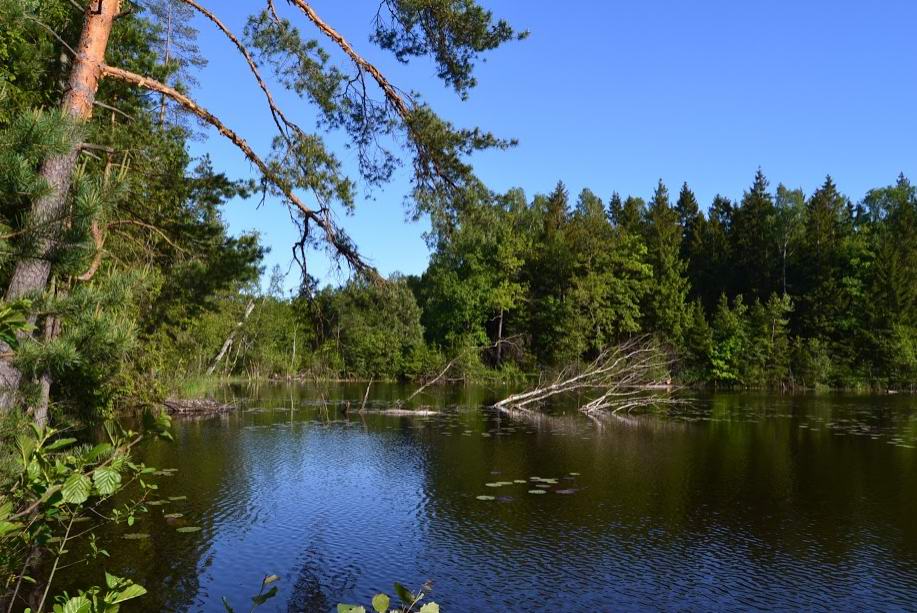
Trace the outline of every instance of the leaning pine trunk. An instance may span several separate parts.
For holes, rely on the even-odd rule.
[[[29,215],[28,226],[41,229],[33,253],[17,262],[5,296],[8,301],[46,290],[52,266],[50,259],[65,223],[68,197],[72,176],[79,152],[79,144],[75,142],[68,153],[47,159],[42,165],[41,176],[49,186],[48,193],[34,202]],[[112,25],[120,9],[120,0],[83,0],[88,3],[84,24],[61,108],[64,115],[79,125],[90,118]],[[12,363],[10,348],[0,342],[0,407],[0,412],[6,412],[14,405],[22,374]],[[30,323],[34,323],[35,315],[30,318]]]

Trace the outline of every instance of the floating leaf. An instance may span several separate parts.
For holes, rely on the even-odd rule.
[[[431,602],[424,605],[419,609],[419,613],[440,613],[440,608],[435,602]]]
[[[501,482],[493,482],[489,483],[485,483],[485,486],[488,487],[495,488],[500,487],[504,484]]]
[[[187,526],[181,527],[176,529],[177,532],[182,533],[187,533],[198,532],[203,528],[196,526]]]
[[[168,497],[169,502],[170,501],[182,501],[187,499],[187,496],[181,495],[183,496],[176,496]]]
[[[526,484],[527,482],[526,480],[518,479],[513,481],[516,484]]]
[[[359,605],[345,604],[337,604],[337,613],[367,613],[364,607]]]
[[[169,519],[175,519],[183,517],[183,513],[170,513],[164,515],[164,518]]]
[[[581,473],[577,472],[570,472],[569,475],[574,476],[580,476]]]
[[[476,497],[477,500],[486,501],[490,501],[495,500],[495,496],[484,495],[480,495]]]
[[[533,490],[529,490],[528,493],[531,494],[544,494],[546,493],[545,490],[541,489],[537,489]]]
[[[151,536],[146,533],[130,533],[123,535],[122,539],[129,540],[140,540],[147,539]]]
[[[385,613],[389,610],[390,602],[390,597],[385,594],[381,593],[374,596],[372,600],[372,605],[374,609],[377,613]]]
[[[574,489],[563,489],[559,490],[556,490],[555,493],[563,495],[569,495],[573,494],[578,490]]]

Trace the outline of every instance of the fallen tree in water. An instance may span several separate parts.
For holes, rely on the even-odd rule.
[[[601,352],[592,362],[577,368],[567,368],[561,371],[552,382],[508,397],[496,403],[494,407],[504,412],[531,412],[534,407],[542,405],[547,401],[556,397],[576,395],[582,399],[577,408],[588,415],[606,411],[613,414],[662,405],[676,404],[680,401],[673,396],[675,389],[668,375],[672,360],[650,337],[638,337]]]
[[[185,399],[171,398],[163,401],[163,404],[168,412],[173,415],[215,415],[229,412],[236,408],[234,405],[221,403],[211,399]]]

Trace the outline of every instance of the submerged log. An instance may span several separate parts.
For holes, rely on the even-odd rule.
[[[163,403],[170,414],[175,415],[188,415],[201,416],[223,414],[235,409],[236,407],[231,404],[223,404],[211,399],[167,399]]]

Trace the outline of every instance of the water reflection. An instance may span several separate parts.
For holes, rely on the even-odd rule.
[[[365,601],[396,579],[412,586],[433,579],[435,599],[451,611],[528,610],[624,610],[646,608],[908,609],[917,599],[917,423],[912,397],[719,395],[699,399],[691,408],[665,414],[603,419],[600,426],[559,405],[545,419],[517,419],[479,409],[502,390],[443,388],[417,401],[442,412],[429,417],[342,414],[336,409],[343,400],[359,405],[365,389],[362,385],[321,386],[274,385],[220,389],[225,398],[245,399],[243,410],[226,416],[177,423],[174,444],[154,443],[143,451],[148,464],[181,469],[161,482],[162,506],[154,508],[142,528],[151,538],[126,542],[124,529],[105,535],[113,558],[126,564],[112,571],[128,574],[150,589],[142,610],[222,611],[221,596],[242,607],[266,573],[281,575],[275,610],[326,611],[339,601]],[[377,384],[371,394],[373,408],[407,396],[411,390]],[[202,527],[199,533],[178,533],[181,525]],[[89,569],[80,581],[97,580]],[[529,494],[541,484],[547,494]]]

